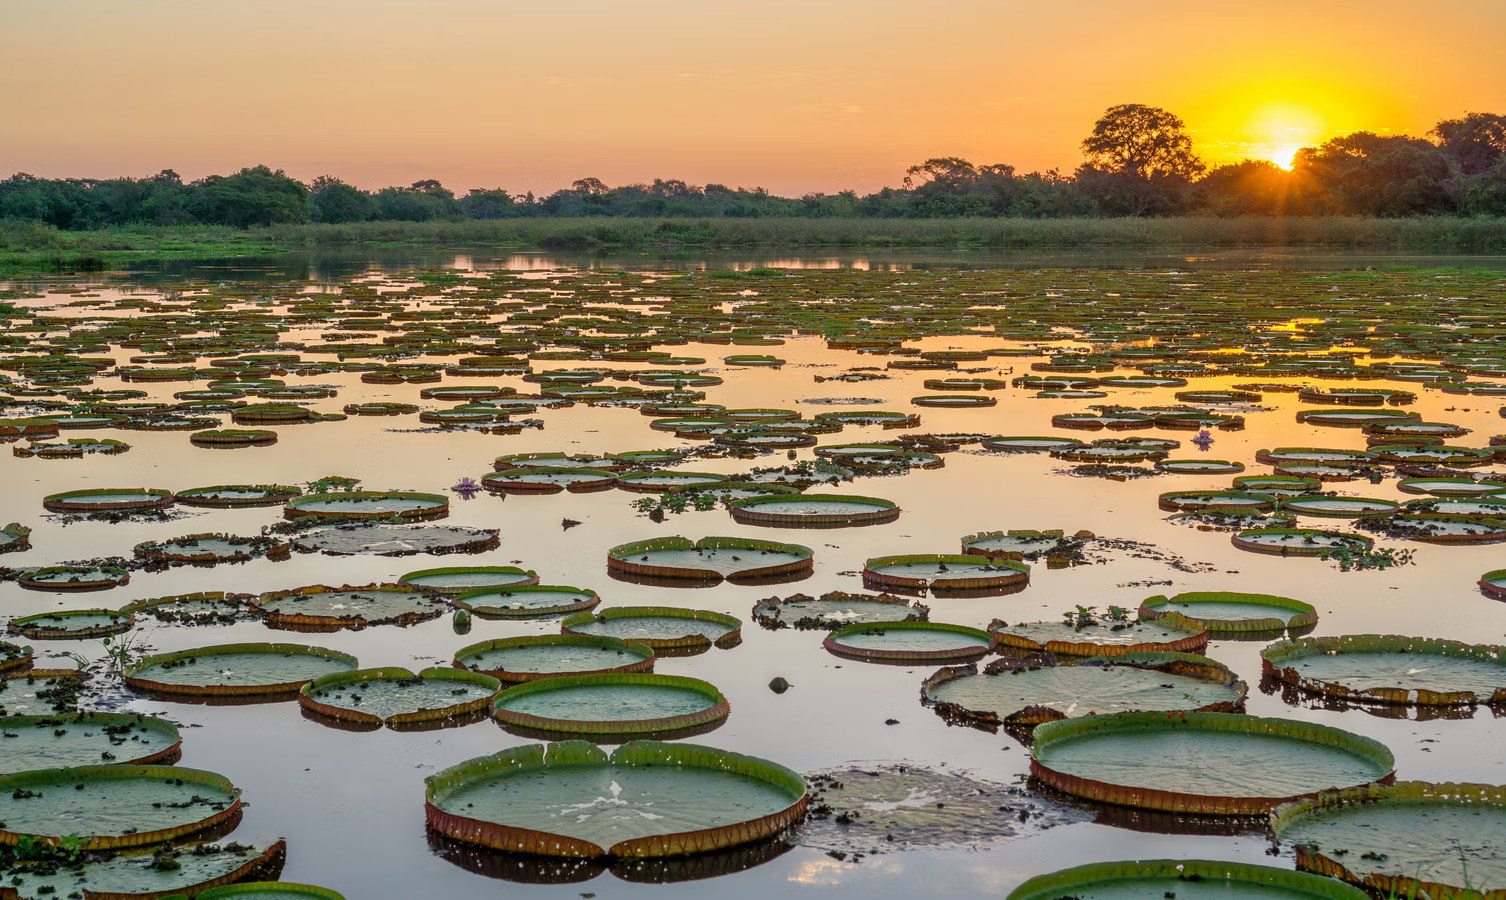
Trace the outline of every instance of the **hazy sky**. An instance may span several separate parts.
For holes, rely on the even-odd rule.
[[[1249,155],[1281,159],[1297,146],[1355,129],[1423,133],[1438,119],[1473,110],[1506,111],[1506,0],[1042,0],[531,0],[0,0],[0,176],[19,170],[47,176],[142,175],[172,167],[188,179],[264,161],[305,180],[328,171],[367,187],[438,177],[457,191],[481,185],[546,192],[587,174],[613,184],[661,177],[767,188],[785,194],[897,184],[906,166],[938,154],[1015,164],[1020,170],[1075,167],[1081,138],[1104,108],[1123,101],[1163,105],[1186,118],[1200,151],[1215,163]]]

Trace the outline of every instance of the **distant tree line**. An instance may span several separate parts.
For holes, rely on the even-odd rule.
[[[1109,108],[1082,144],[1086,161],[1070,176],[1055,170],[1022,174],[1007,164],[977,165],[957,157],[936,157],[908,169],[902,186],[860,196],[852,191],[781,198],[766,191],[672,180],[612,187],[588,177],[543,197],[496,188],[472,190],[460,197],[434,179],[368,192],[326,174],[307,184],[262,165],[186,183],[171,169],[147,178],[43,179],[20,173],[0,182],[0,219],[38,222],[73,231],[127,225],[217,224],[242,227],[301,222],[333,223],[596,216],[738,218],[773,217],[1016,217],[1218,215],[1506,216],[1506,116],[1478,112],[1441,122],[1424,138],[1357,131],[1299,151],[1290,172],[1262,159],[1209,168],[1196,155],[1182,119],[1165,110],[1136,103]]]

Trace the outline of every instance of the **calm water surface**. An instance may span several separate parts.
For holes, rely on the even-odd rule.
[[[1379,572],[1342,573],[1328,561],[1269,557],[1235,550],[1226,536],[1167,522],[1155,503],[1161,491],[1224,487],[1226,477],[1166,476],[1122,483],[1061,475],[1063,465],[1043,455],[948,454],[945,469],[847,483],[834,491],[891,498],[905,510],[892,525],[805,532],[740,526],[723,509],[674,515],[658,525],[634,511],[625,492],[455,499],[448,523],[501,529],[501,548],[482,555],[396,559],[295,554],[290,561],[134,573],[128,585],[101,594],[51,595],[0,584],[0,615],[11,616],[206,590],[264,591],[314,584],[369,584],[433,565],[514,564],[537,570],[543,582],[596,589],[606,605],[667,605],[709,609],[743,617],[745,641],[735,649],[660,661],[656,671],[708,679],[728,696],[733,711],[725,726],[697,741],[769,758],[803,772],[865,760],[912,761],[962,769],[1005,783],[1023,778],[1029,754],[1011,738],[948,725],[918,702],[919,681],[932,669],[865,665],[826,654],[818,632],[764,631],[748,611],[763,596],[862,589],[854,573],[872,556],[917,552],[956,553],[961,536],[991,529],[1058,528],[1147,542],[1212,570],[1196,574],[1124,554],[1106,564],[1051,571],[1037,564],[1027,591],[998,599],[930,599],[933,620],[970,625],[1056,618],[1076,604],[1133,607],[1150,594],[1194,590],[1249,590],[1303,598],[1319,607],[1322,633],[1400,632],[1490,643],[1506,637],[1506,606],[1484,598],[1474,586],[1482,571],[1506,566],[1502,547],[1416,546],[1416,565]],[[1290,856],[1272,861],[1265,837],[1172,835],[1085,822],[985,848],[905,852],[841,861],[800,845],[717,880],[643,885],[606,872],[576,884],[525,883],[539,874],[513,868],[510,883],[467,870],[432,853],[423,826],[423,778],[462,760],[524,742],[488,722],[428,733],[345,732],[305,719],[294,702],[215,708],[133,699],[127,709],[167,716],[184,729],[183,765],[221,772],[242,788],[249,805],[236,839],[288,838],[287,880],[324,884],[351,897],[699,897],[750,898],[789,894],[874,898],[999,896],[1028,876],[1083,862],[1136,857],[1211,857],[1291,865]],[[135,543],[201,532],[252,534],[279,519],[278,508],[190,512],[174,521],[122,524],[65,521],[42,513],[43,495],[79,487],[146,486],[177,489],[221,483],[301,483],[335,472],[362,478],[366,488],[443,492],[461,476],[481,477],[498,454],[535,451],[612,452],[688,444],[650,429],[637,410],[580,406],[539,412],[547,427],[517,435],[417,432],[415,418],[353,417],[342,423],[281,427],[276,446],[232,451],[198,450],[183,433],[72,432],[126,439],[134,448],[123,456],[51,461],[0,456],[1,519],[33,526],[33,551],[3,560],[17,566],[129,553]],[[1258,691],[1260,643],[1216,641],[1208,652],[1252,683],[1249,712],[1321,721],[1377,738],[1395,751],[1400,778],[1506,783],[1503,723],[1485,709],[1463,721],[1419,721],[1294,707]],[[739,535],[805,543],[815,548],[815,576],[794,586],[670,589],[625,583],[606,576],[606,550],[624,541],[669,535]],[[809,337],[765,350],[788,360],[780,369],[723,370],[718,361],[736,349],[694,344],[673,351],[707,358],[726,383],[708,390],[707,401],[734,407],[788,407],[809,415],[835,409],[912,409],[908,401],[935,372],[894,372],[890,381],[815,384],[812,376],[884,361],[831,351]],[[230,641],[284,640],[316,644],[355,654],[364,666],[448,664],[455,649],[487,638],[556,632],[557,622],[482,621],[461,638],[443,618],[416,626],[313,635],[271,631],[255,622],[205,629],[139,625],[137,642],[160,651]],[[1296,395],[1269,393],[1244,432],[1217,433],[1212,457],[1246,462],[1250,474],[1269,471],[1252,460],[1262,446],[1360,446],[1358,432],[1299,425]],[[1084,409],[1085,401],[1037,399],[1011,388],[989,410],[922,409],[924,431],[1044,434],[1052,415]],[[553,270],[570,259],[450,255],[440,260],[329,259],[288,263],[317,281],[414,264]],[[1413,411],[1475,429],[1466,445],[1503,430],[1499,398],[1454,397],[1402,384],[1422,394]],[[181,277],[232,279],[269,271],[239,262],[147,272],[91,290],[103,298],[152,295]],[[336,384],[340,396],[311,404],[323,412],[361,401],[417,401],[418,385],[372,386],[346,374],[287,379],[290,384]],[[834,258],[709,260],[710,265],[902,266],[958,263],[948,257]],[[1172,389],[1120,390],[1110,403],[1173,403]],[[925,349],[999,346],[999,339],[946,337],[912,342]],[[1390,481],[1338,486],[1344,492],[1406,501]],[[95,387],[143,387],[159,400],[195,384],[127,385],[106,376]],[[895,432],[851,427],[825,442],[885,440]],[[100,655],[100,642],[33,642],[37,648]],[[871,407],[810,406],[808,399],[855,396],[883,401]],[[692,460],[694,471],[745,472],[750,462]],[[1253,279],[1280,261],[1221,258],[1209,265],[1250,265]],[[995,359],[999,378],[1026,372],[1030,359]],[[1217,390],[1245,378],[1198,378],[1191,387]],[[72,296],[51,294],[24,304],[56,308]],[[779,696],[765,686],[777,675],[794,686]],[[511,376],[469,381],[533,387]],[[1320,265],[1362,268],[1375,260],[1353,259]],[[1086,257],[1079,264],[1140,265]],[[1179,256],[1173,264],[1194,270],[1200,261]],[[541,362],[537,369],[591,364]]]

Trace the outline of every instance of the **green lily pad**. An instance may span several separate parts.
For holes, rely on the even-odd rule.
[[[527,745],[465,762],[427,778],[427,818],[432,828],[451,837],[500,849],[558,856],[664,856],[709,851],[751,842],[780,833],[805,816],[805,782],[795,773],[767,761],[697,745],[636,741],[618,747],[610,756],[586,742],[568,741],[549,746]]]
[[[1326,878],[1289,870],[1236,862],[1166,859],[1096,863],[1066,869],[1029,879],[1009,894],[1007,900],[1137,900],[1148,897],[1189,898],[1213,897],[1252,900],[1366,900],[1365,892]]]
[[[144,764],[175,761],[180,747],[178,729],[167,721],[149,716],[96,712],[85,712],[66,715],[28,715],[0,717],[0,734],[5,752],[0,758],[0,775],[27,770],[108,764]]]
[[[73,834],[81,837],[81,850],[110,849],[156,844],[198,832],[233,818],[240,809],[240,791],[222,776],[201,770],[155,765],[97,766],[29,770],[0,777],[0,841],[10,844],[27,835],[54,843]]]
[[[455,666],[490,675],[504,682],[514,683],[559,676],[594,674],[612,672],[644,672],[653,669],[655,656],[653,648],[640,643],[629,643],[615,638],[584,635],[536,635],[488,640],[467,646],[455,652]]]
[[[309,681],[323,675],[353,670],[359,667],[356,658],[347,654],[299,644],[243,643],[212,646],[146,656],[123,672],[124,683],[135,689],[157,694],[209,697],[228,697],[287,694],[295,692]]]
[[[615,743],[632,737],[663,736],[692,732],[701,733],[725,720],[730,709],[725,697],[711,683],[688,677],[637,673],[616,673],[541,679],[507,689],[495,698],[492,715],[504,726],[524,734],[554,738],[572,736]]]
[[[453,668],[427,668],[416,674],[399,666],[332,673],[315,678],[300,689],[299,701],[304,708],[323,716],[362,724],[399,726],[447,720],[458,720],[485,710],[502,685],[499,680],[484,674]]]

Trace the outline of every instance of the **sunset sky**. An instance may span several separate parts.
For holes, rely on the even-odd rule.
[[[1297,147],[1357,129],[1422,134],[1437,120],[1471,111],[1506,112],[1506,3],[1501,0],[1339,0],[1230,3],[1206,0],[929,0],[923,3],[888,0],[258,0],[0,0],[0,178],[18,170],[44,176],[144,175],[172,167],[188,179],[264,161],[303,179],[331,172],[368,188],[435,177],[457,190],[480,186],[547,192],[588,174],[613,184],[661,177],[767,188],[781,194],[898,184],[906,166],[938,154],[1013,164],[1021,170],[1075,167],[1081,139],[1105,107],[1126,101],[1165,106],[1186,119],[1199,151],[1213,163],[1251,156],[1286,161]]]

